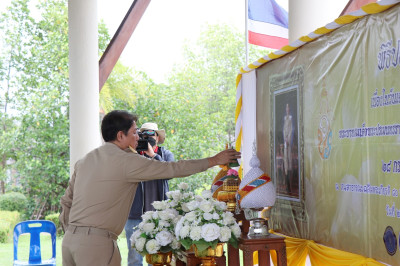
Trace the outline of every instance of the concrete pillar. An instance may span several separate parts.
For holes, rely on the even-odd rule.
[[[349,0],[330,0],[326,1],[318,0],[289,0],[289,43],[293,42],[302,36],[308,35],[311,32],[320,27],[322,27],[336,19],[344,9]]]
[[[97,0],[68,0],[69,38],[69,82],[70,90],[69,109],[70,121],[70,170],[72,174],[75,163],[87,153],[101,144],[101,140],[99,124],[99,96],[98,35]]]

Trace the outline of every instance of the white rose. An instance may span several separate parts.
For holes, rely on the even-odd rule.
[[[137,240],[140,236],[142,232],[140,230],[136,230],[136,232],[135,230],[131,236],[130,241],[133,242],[134,242],[136,238]]]
[[[155,224],[153,223],[145,223],[143,226],[143,230],[145,233],[149,233],[153,231],[155,228]]]
[[[169,212],[164,210],[165,211],[158,211],[158,215],[161,220],[169,220],[170,218],[170,214]]]
[[[231,236],[231,230],[227,227],[225,226],[220,229],[220,236],[219,238],[221,242],[228,242]]]
[[[187,205],[187,203],[183,203],[182,206],[182,210],[185,212],[189,212],[190,210]]]
[[[197,195],[194,196],[194,197],[197,202],[202,202],[204,200],[201,196]]]
[[[179,240],[180,232],[183,226],[184,219],[182,216],[176,224],[175,229],[175,235]]]
[[[159,215],[159,211],[155,211],[154,213],[153,211],[152,217],[153,219],[157,219],[160,218]]]
[[[235,236],[238,238],[241,236],[241,231],[240,226],[236,223],[234,223],[234,225],[230,227],[230,228]]]
[[[203,214],[203,218],[208,221],[209,221],[213,219],[213,214],[207,212]]]
[[[176,209],[170,208],[165,210],[168,212],[170,218],[172,219],[179,215],[178,211]]]
[[[227,218],[232,218],[234,216],[232,212],[223,212],[222,216],[224,219]]]
[[[182,238],[182,239],[188,236],[189,235],[190,227],[191,226],[186,225],[182,227],[179,233],[180,238]]]
[[[183,183],[178,184],[179,189],[186,190],[190,187],[189,186],[187,183],[181,182]]]
[[[230,212],[226,212],[222,214],[223,221],[221,222],[225,225],[230,225],[234,223],[235,223],[235,218],[234,218],[232,213]]]
[[[165,246],[171,243],[173,238],[172,234],[170,232],[166,231],[162,231],[158,233],[157,233],[155,237],[155,238],[160,245],[161,246]]]
[[[183,216],[178,215],[177,216],[173,218],[171,222],[174,224],[177,224],[182,217]]]
[[[225,211],[227,208],[227,206],[225,202],[220,201],[216,201],[215,204],[215,205],[218,210]]]
[[[191,201],[187,203],[187,208],[191,211],[192,211],[198,208],[199,206],[199,202],[195,201]]]
[[[155,209],[158,210],[165,210],[167,207],[167,203],[164,201],[154,201],[152,204]]]
[[[151,219],[153,214],[153,211],[149,211],[145,212],[142,216],[142,220],[145,221]]]
[[[212,193],[211,190],[203,190],[201,193],[202,197],[206,199],[208,199],[212,197]]]
[[[201,239],[201,235],[202,229],[200,226],[195,226],[191,228],[190,234],[190,238],[195,241],[197,241]]]
[[[182,197],[181,193],[178,191],[173,191],[171,194],[172,199],[176,201],[179,201]]]
[[[186,220],[192,222],[196,219],[197,215],[196,212],[192,211],[190,212],[189,212],[184,216]]]
[[[172,191],[169,191],[165,193],[168,198],[172,198]]]
[[[134,241],[130,240],[133,242],[131,242],[134,247],[137,251],[142,252],[145,244],[146,243],[146,239],[141,237],[138,238],[134,240],[136,241]]]
[[[214,208],[213,204],[211,202],[207,201],[202,201],[204,202],[201,202],[199,207],[202,211],[207,212],[211,212]]]
[[[155,239],[153,239],[149,240],[146,244],[146,250],[147,250],[149,254],[155,254],[159,251],[160,247],[160,245],[158,243]]]
[[[170,226],[170,223],[164,220],[160,220],[158,225],[160,225],[157,227],[162,228],[166,228]]]
[[[169,205],[171,208],[175,208],[173,207],[177,206],[177,202],[172,200],[170,202],[169,200]]]
[[[180,248],[181,244],[176,238],[173,238],[173,240],[171,244],[171,248],[176,250]]]
[[[191,226],[196,226],[200,224],[202,220],[202,217],[198,217],[198,218],[194,220],[191,224]]]
[[[206,224],[202,226],[202,230],[201,235],[204,240],[209,242],[219,238],[220,236],[220,228],[217,224],[213,223],[209,224]]]
[[[218,213],[214,212],[212,216],[212,217],[214,220],[218,220],[220,217]]]

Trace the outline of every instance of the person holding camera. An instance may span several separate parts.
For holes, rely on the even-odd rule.
[[[139,182],[158,179],[166,179],[189,176],[206,170],[217,165],[223,165],[233,162],[240,157],[241,153],[231,149],[224,150],[212,156],[203,159],[183,160],[168,163],[146,158],[134,152],[125,152],[128,148],[134,151],[137,147],[139,138],[136,124],[137,116],[121,110],[114,110],[105,115],[101,124],[101,131],[105,144],[91,151],[75,163],[74,170],[64,194],[60,200],[62,211],[59,217],[60,224],[65,232],[62,242],[62,266],[91,265],[100,265],[121,266],[121,255],[118,248],[117,240],[125,225]]]
[[[167,200],[166,194],[169,190],[168,179],[160,179],[158,180],[152,180],[138,183],[138,185],[133,203],[131,207],[128,219],[125,225],[125,231],[128,248],[128,266],[142,266],[143,258],[136,250],[132,248],[130,239],[135,230],[134,227],[138,226],[142,219],[141,217],[144,212],[149,211],[154,211],[152,204],[155,201]],[[158,129],[158,125],[156,123],[148,122],[142,125],[139,131],[139,144],[136,150],[143,156],[160,161],[174,161],[174,157],[173,153],[165,148],[157,145],[164,143],[166,134],[164,129]],[[145,147],[138,147],[143,145]]]

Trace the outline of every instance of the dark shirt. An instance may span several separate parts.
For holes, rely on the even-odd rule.
[[[136,220],[141,219],[142,214],[147,211],[150,211],[154,210],[152,203],[155,201],[167,200],[166,192],[169,192],[168,180],[164,179],[154,180],[139,183],[136,192],[135,196],[129,215],[128,219],[134,219]],[[154,158],[156,160],[168,162],[170,161],[174,161],[173,153],[163,147],[158,147],[157,152]]]

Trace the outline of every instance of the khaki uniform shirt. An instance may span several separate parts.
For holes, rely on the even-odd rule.
[[[105,143],[104,145],[92,151],[76,163],[73,175],[69,181],[69,185],[65,193],[61,199],[61,203],[63,210],[60,216],[60,221],[65,231],[69,224],[77,226],[89,226],[104,229],[118,235],[122,232],[132,204],[138,183],[142,181],[157,179],[162,179],[187,176],[208,169],[208,159],[192,160],[184,160],[176,162],[162,162],[122,150],[116,145],[112,143]]]

